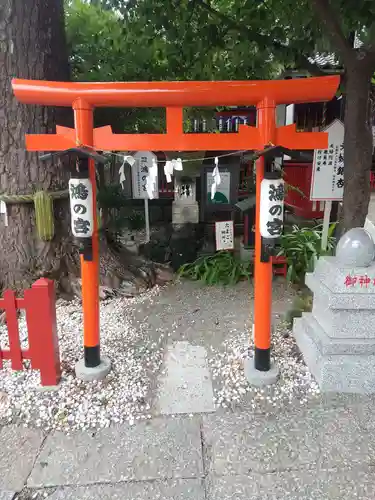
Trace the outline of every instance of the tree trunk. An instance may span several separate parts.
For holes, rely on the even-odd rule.
[[[50,107],[31,106],[19,104],[12,93],[11,82],[12,77],[46,80],[69,80],[69,69],[65,37],[63,0],[2,0],[0,7],[0,77],[2,98],[0,102],[0,192],[9,195],[30,194],[39,190],[56,191],[67,187],[68,171],[58,164],[39,162],[37,153],[28,153],[25,149],[25,133],[53,133],[56,121],[61,124],[66,123],[67,110],[57,110]],[[35,225],[35,216],[33,203],[8,205],[8,218],[9,224],[6,228],[4,216],[0,216],[1,245],[0,260],[0,288],[22,289],[27,286],[37,277],[57,269],[66,251],[64,243],[69,237],[69,219],[68,200],[54,201],[55,219],[55,236],[51,242],[41,241],[37,236]]]
[[[28,153],[25,149],[25,133],[54,133],[56,124],[71,125],[72,111],[62,108],[41,107],[20,104],[14,97],[11,86],[12,77],[43,80],[69,81],[69,69],[65,35],[63,0],[0,0],[0,78],[2,98],[0,102],[0,194],[14,195],[29,194],[42,190],[51,192],[67,188],[69,170],[58,162],[39,162],[37,153]],[[0,290],[7,288],[21,291],[39,277],[46,276],[57,280],[61,292],[70,295],[80,295],[79,262],[77,250],[73,243],[70,230],[70,216],[69,203],[67,199],[54,202],[55,235],[51,241],[40,241],[36,231],[34,205],[30,203],[8,204],[8,224],[6,228],[4,216],[0,216],[1,251],[0,256]],[[134,257],[123,249],[117,248],[105,234],[101,239],[100,271],[101,277],[101,297],[118,292],[133,295],[154,284],[157,278],[154,266],[143,259]]]
[[[370,107],[371,77],[373,70],[365,59],[357,59],[347,66],[346,81],[345,137],[344,142],[344,161],[345,165],[343,207],[342,223],[341,232],[345,232],[354,227],[363,227],[368,211],[368,206],[370,198],[370,173],[372,161],[372,136],[370,114]]]

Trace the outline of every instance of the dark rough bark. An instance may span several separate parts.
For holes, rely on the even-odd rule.
[[[66,123],[66,111],[20,104],[14,97],[11,86],[12,77],[49,80],[69,80],[69,70],[65,39],[63,0],[1,0],[0,5],[0,84],[1,88],[0,111],[0,192],[8,194],[28,194],[42,189],[52,191],[66,188],[68,171],[60,165],[39,162],[36,153],[26,153],[24,135],[29,132],[40,133],[53,132],[55,123]],[[14,289],[21,289],[29,285],[39,275],[44,275],[54,269],[58,269],[66,251],[64,243],[69,237],[69,212],[67,199],[55,203],[55,238],[50,242],[43,242],[38,239],[35,227],[35,217],[33,204],[8,205],[9,226],[5,228],[3,217],[0,221],[1,238],[0,249],[0,288],[10,287]]]
[[[71,126],[72,110],[24,105],[17,102],[12,92],[11,81],[13,77],[33,79],[63,81],[69,80],[69,68],[65,37],[63,0],[0,0],[0,80],[1,88],[0,111],[0,192],[10,195],[30,194],[39,190],[56,191],[67,187],[69,172],[67,165],[39,162],[37,154],[25,152],[25,133],[54,133],[56,124]],[[21,290],[29,286],[38,277],[47,276],[56,280],[64,296],[81,295],[78,254],[71,237],[69,203],[67,199],[54,202],[55,216],[55,236],[51,242],[43,242],[37,237],[33,203],[8,205],[9,226],[5,227],[3,217],[0,221],[1,240],[0,245],[0,290],[6,288]],[[101,284],[100,294],[103,298],[116,292],[133,295],[154,284],[157,279],[157,273],[153,265],[131,255],[127,250],[116,248],[103,232],[101,240],[100,268]]]
[[[345,92],[346,96],[344,152],[345,170],[342,224],[341,230],[344,232],[354,227],[359,227],[363,226],[367,215],[370,196],[370,174],[372,159],[372,138],[370,112],[371,75],[374,69],[367,59],[355,59],[351,64],[347,65],[346,72]]]

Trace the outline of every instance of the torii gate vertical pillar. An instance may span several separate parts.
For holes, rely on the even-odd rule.
[[[85,380],[92,380],[104,378],[110,370],[110,363],[108,359],[101,360],[100,353],[100,333],[99,310],[99,247],[96,197],[97,197],[95,164],[94,160],[88,160],[89,176],[92,186],[93,227],[92,244],[92,256],[91,260],[85,260],[85,256],[81,255],[82,300],[83,310],[84,350],[84,359],[78,362],[76,366],[76,376]],[[72,107],[74,112],[75,132],[76,145],[94,146],[93,107],[80,98],[77,98],[73,103]]]
[[[254,357],[254,366],[247,368],[257,376],[262,376],[267,373],[267,377],[275,378],[275,367],[271,367],[270,349],[271,335],[272,283],[272,261],[262,262],[261,257],[260,208],[260,201],[261,183],[264,177],[265,165],[265,160],[262,156],[256,163],[256,230],[255,253],[255,271],[254,275],[256,291],[254,299],[254,342],[255,346]],[[257,105],[258,121],[258,127],[264,147],[276,141],[276,103],[272,100],[268,99],[264,99]]]

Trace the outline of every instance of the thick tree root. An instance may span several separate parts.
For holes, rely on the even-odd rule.
[[[136,296],[157,284],[162,285],[169,281],[173,280],[173,273],[168,266],[151,262],[140,256],[136,256],[120,244],[112,240],[108,235],[103,234],[100,241],[100,268],[99,295],[100,299],[104,300],[115,296],[132,297]],[[82,290],[80,263],[80,258],[78,250],[70,241],[66,241],[62,247],[60,255],[54,255],[52,259],[46,259],[49,263],[48,270],[41,265],[33,272],[28,269],[28,276],[25,276],[24,286],[17,293],[22,297],[23,289],[31,286],[38,278],[45,277],[55,280],[57,296],[69,300],[75,297],[81,298]]]
[[[109,235],[103,235],[100,241],[100,280],[99,293],[100,299],[104,300],[115,296],[132,297],[136,296],[157,284],[162,285],[169,281],[173,280],[173,273],[168,266],[151,262],[140,256],[136,256],[120,244],[111,239]],[[64,276],[61,276],[59,282],[62,294],[73,296],[81,298],[81,284],[79,258],[78,251],[74,254],[70,253],[66,264],[67,272]]]

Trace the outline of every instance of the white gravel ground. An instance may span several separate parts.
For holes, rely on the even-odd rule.
[[[210,348],[209,363],[215,387],[215,404],[223,408],[232,408],[245,405],[254,410],[267,410],[291,404],[304,405],[312,398],[320,394],[320,390],[314,378],[307,368],[297,349],[293,336],[286,326],[279,323],[273,333],[272,356],[280,371],[280,379],[277,384],[261,389],[250,386],[245,377],[243,367],[243,360],[253,353],[253,344],[250,338],[250,348],[245,347],[249,344],[249,334],[242,332],[232,332],[223,343],[220,349]]]
[[[112,360],[113,368],[109,376],[102,382],[86,383],[76,379],[74,373],[75,362],[82,357],[82,315],[80,302],[58,302],[57,310],[58,326],[63,373],[63,379],[57,391],[47,392],[40,389],[39,373],[27,369],[21,372],[14,372],[7,366],[0,374],[0,424],[18,422],[47,429],[55,428],[67,431],[74,429],[103,428],[115,423],[128,422],[132,425],[136,420],[151,418],[154,411],[153,401],[156,393],[158,377],[162,369],[164,350],[167,343],[184,338],[192,342],[206,347],[213,380],[216,406],[224,410],[236,406],[243,406],[255,411],[267,407],[280,408],[288,404],[306,404],[319,394],[318,387],[300,357],[293,339],[282,325],[278,326],[273,336],[273,354],[280,368],[281,378],[277,386],[260,390],[250,388],[243,375],[242,360],[247,354],[248,331],[250,327],[249,300],[249,284],[241,284],[236,288],[230,290],[217,287],[198,287],[188,281],[161,289],[157,287],[136,299],[113,299],[101,304],[101,340],[102,352]],[[282,286],[279,291],[276,285],[275,297],[279,305],[286,292]],[[5,327],[0,327],[0,344],[5,347],[7,337]],[[20,318],[21,339],[26,339],[25,320]]]
[[[101,350],[112,360],[113,369],[104,381],[88,383],[76,379],[74,372],[75,362],[82,357],[82,310],[79,301],[73,303],[59,302],[57,308],[57,315],[60,349],[63,371],[62,383],[57,391],[41,391],[39,372],[33,371],[13,372],[9,367],[0,373],[0,392],[3,396],[2,415],[2,422],[22,421],[27,425],[32,424],[38,427],[66,429],[75,428],[106,427],[111,424],[127,421],[131,424],[138,418],[151,418],[149,393],[153,380],[148,371],[158,372],[163,358],[163,336],[156,342],[147,336],[140,325],[135,329],[131,324],[132,311],[144,301],[151,302],[160,290],[156,287],[147,293],[135,299],[114,299],[101,304]],[[25,346],[26,330],[25,318],[19,320],[21,337]],[[0,330],[0,341],[3,347],[6,343],[6,332],[4,326]]]

